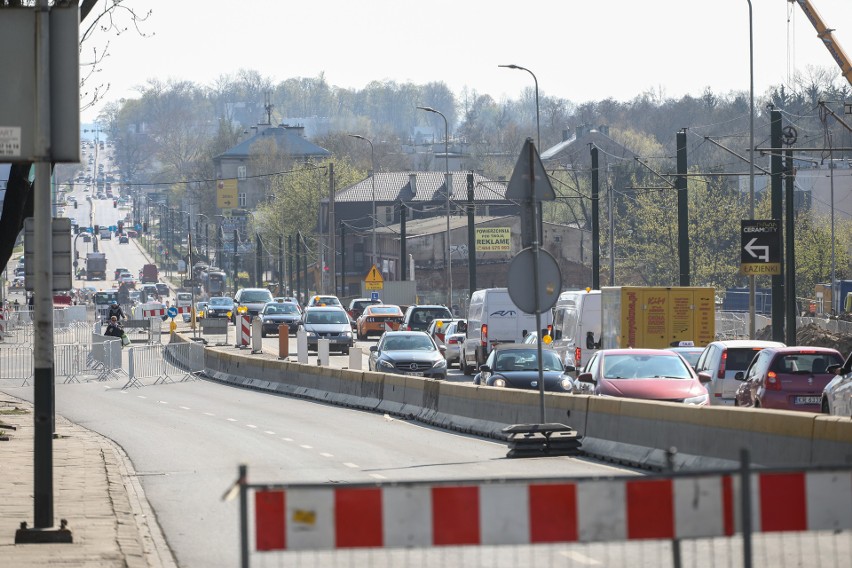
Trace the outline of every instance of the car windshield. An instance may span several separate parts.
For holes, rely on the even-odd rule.
[[[335,305],[340,305],[339,301],[336,297],[330,296],[320,296],[314,298],[312,302],[316,305],[318,304]]]
[[[389,351],[406,351],[410,350],[421,351],[434,351],[436,347],[428,336],[418,334],[406,335],[386,336],[382,344],[382,350]]]
[[[272,297],[271,292],[267,291],[244,291],[240,298],[240,303],[264,303],[272,301]]]
[[[370,309],[370,314],[379,315],[401,315],[398,309],[394,307],[381,307],[375,306]]]
[[[215,297],[210,299],[209,304],[211,306],[229,306],[233,305],[232,299],[223,297]]]
[[[538,371],[537,349],[513,349],[497,352],[494,371]],[[543,350],[542,357],[544,362],[543,371],[562,371],[563,367],[561,361],[554,351],[547,350]]]
[[[604,379],[657,378],[688,379],[692,377],[687,366],[681,358],[673,354],[626,354],[622,355],[608,355],[604,357],[602,372]]]
[[[97,292],[95,295],[95,303],[101,305],[105,304],[109,304],[117,302],[117,293],[113,292]]]
[[[299,314],[299,312],[295,305],[282,303],[280,305],[279,303],[267,305],[264,309],[264,314]]]
[[[337,310],[332,311],[322,311],[308,312],[305,319],[306,323],[315,324],[350,324],[347,316],[344,312]]]

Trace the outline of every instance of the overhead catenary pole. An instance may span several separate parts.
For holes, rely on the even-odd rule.
[[[474,174],[471,172],[467,174],[467,203],[468,225],[468,260],[469,282],[469,289],[468,300],[477,288],[476,251],[475,222],[475,195]]]
[[[239,288],[239,259],[237,250],[238,234],[238,230],[234,228],[233,235],[233,263],[234,285],[234,294],[235,296]]]
[[[679,286],[690,286],[690,266],[689,243],[688,208],[687,168],[686,128],[679,130],[676,136],[677,156],[677,174],[676,181],[678,216],[678,246],[679,268]]]
[[[36,10],[36,106],[34,207],[33,294],[34,341],[33,347],[34,405],[34,452],[33,469],[34,525],[37,530],[53,527],[54,517],[53,478],[53,436],[55,429],[55,399],[52,285],[53,281],[52,252],[51,178],[50,149],[51,134],[49,9],[47,0],[39,0]]]
[[[591,144],[591,205],[592,245],[592,289],[596,290],[600,290],[600,235],[599,212],[599,155],[598,148],[593,144]]]
[[[785,200],[785,221],[786,227],[785,234],[786,256],[785,260],[786,276],[785,290],[786,294],[786,310],[785,341],[786,345],[797,345],[796,314],[796,294],[794,230],[794,200],[795,178],[792,149],[786,151],[785,186],[786,191]]]
[[[283,280],[284,263],[283,256],[283,238],[280,234],[278,237],[278,261],[277,268],[278,276],[277,274],[278,286],[278,295],[282,296],[286,294],[284,293]]]
[[[754,64],[753,31],[753,8],[751,0],[747,0],[749,15],[749,53],[750,87],[749,93],[750,99],[749,128],[749,200],[750,220],[755,220],[755,169],[754,154],[755,150],[754,133]],[[756,287],[754,275],[748,276],[749,287],[749,339],[755,339],[756,314],[755,305],[755,297]]]
[[[329,235],[328,239],[329,251],[329,258],[328,262],[329,268],[328,272],[331,279],[330,288],[335,294],[337,289],[336,279],[337,275],[336,268],[336,236],[335,231],[336,227],[335,218],[335,210],[336,206],[335,195],[335,187],[334,164],[329,162],[329,198],[328,221]]]
[[[346,247],[345,240],[345,225],[341,220],[340,225],[340,254],[341,258],[340,267],[340,292],[341,290],[340,296],[342,297],[346,296],[346,284],[345,269],[346,271],[345,258]]]
[[[407,235],[406,231],[407,211],[406,205],[400,200],[400,280],[404,281],[408,280],[406,272],[407,270],[407,245],[406,241]]]
[[[785,335],[784,330],[785,318],[784,275],[783,277],[784,263],[783,255],[782,253],[780,274],[771,276],[772,301],[771,306],[772,333],[773,341],[783,342]],[[779,234],[783,233],[781,229],[783,222],[783,153],[779,150],[774,150],[770,156],[771,186],[770,198],[771,204],[771,218],[778,223]],[[782,143],[782,119],[781,112],[773,107],[770,112],[770,140],[773,148],[780,148]]]

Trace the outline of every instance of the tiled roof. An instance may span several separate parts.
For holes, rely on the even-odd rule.
[[[217,159],[226,158],[246,158],[250,156],[251,146],[260,140],[272,137],[279,149],[290,157],[303,158],[311,157],[316,158],[323,158],[331,156],[331,152],[312,143],[298,133],[302,130],[284,127],[270,127],[236,145],[217,157]]]
[[[399,200],[415,202],[442,202],[446,200],[445,188],[445,173],[441,172],[391,172],[375,174],[375,194],[376,202],[395,202]],[[492,180],[478,174],[474,174],[474,200],[481,202],[505,201],[506,183]],[[336,203],[372,201],[373,196],[373,179],[368,177],[363,180],[338,191],[335,197]],[[467,201],[467,171],[452,172],[452,199],[458,201]],[[411,187],[411,176],[414,176],[414,188]]]
[[[581,152],[584,160],[590,160],[589,144],[594,143],[597,147],[606,152],[622,158],[633,158],[636,154],[611,138],[598,130],[590,130],[578,136],[574,136],[555,145],[542,152],[540,156],[543,161],[558,159],[560,160],[566,156]]]

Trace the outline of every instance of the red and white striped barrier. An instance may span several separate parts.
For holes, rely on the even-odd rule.
[[[239,329],[237,347],[246,347],[250,345],[251,341],[251,316],[247,315],[242,315],[238,317]]]
[[[279,490],[258,490],[255,494],[256,551],[303,550],[363,547],[412,547],[583,542],[646,539],[700,538],[729,536],[740,530],[739,478],[728,474],[666,478],[624,478],[566,482],[517,482],[458,485],[403,484],[391,486],[347,487],[310,486]],[[765,532],[851,529],[852,525],[852,471],[838,471],[752,474],[752,530]]]
[[[143,308],[142,312],[143,314],[143,318],[156,317],[163,317],[166,313],[166,308]]]

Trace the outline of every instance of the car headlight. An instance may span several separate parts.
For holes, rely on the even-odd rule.
[[[311,337],[315,337],[317,336],[316,332],[310,331],[306,331],[306,336],[310,338]]]
[[[708,396],[706,393],[694,397],[690,397],[683,400],[684,403],[687,404],[697,405],[704,404],[708,401]]]
[[[573,383],[570,378],[564,377],[563,378],[560,383],[561,386],[563,390],[568,391],[572,391],[573,389]]]
[[[395,368],[393,364],[391,362],[384,360],[379,360],[378,363],[378,367],[382,368],[393,369]]]
[[[341,334],[341,335],[346,338],[351,338],[352,336],[352,332],[350,331],[348,331]]]
[[[435,368],[442,368],[447,366],[447,362],[444,358],[440,358],[442,359],[436,361],[433,365],[432,367]]]
[[[497,378],[493,380],[492,386],[499,387],[505,387],[506,383],[505,379],[501,378]]]

